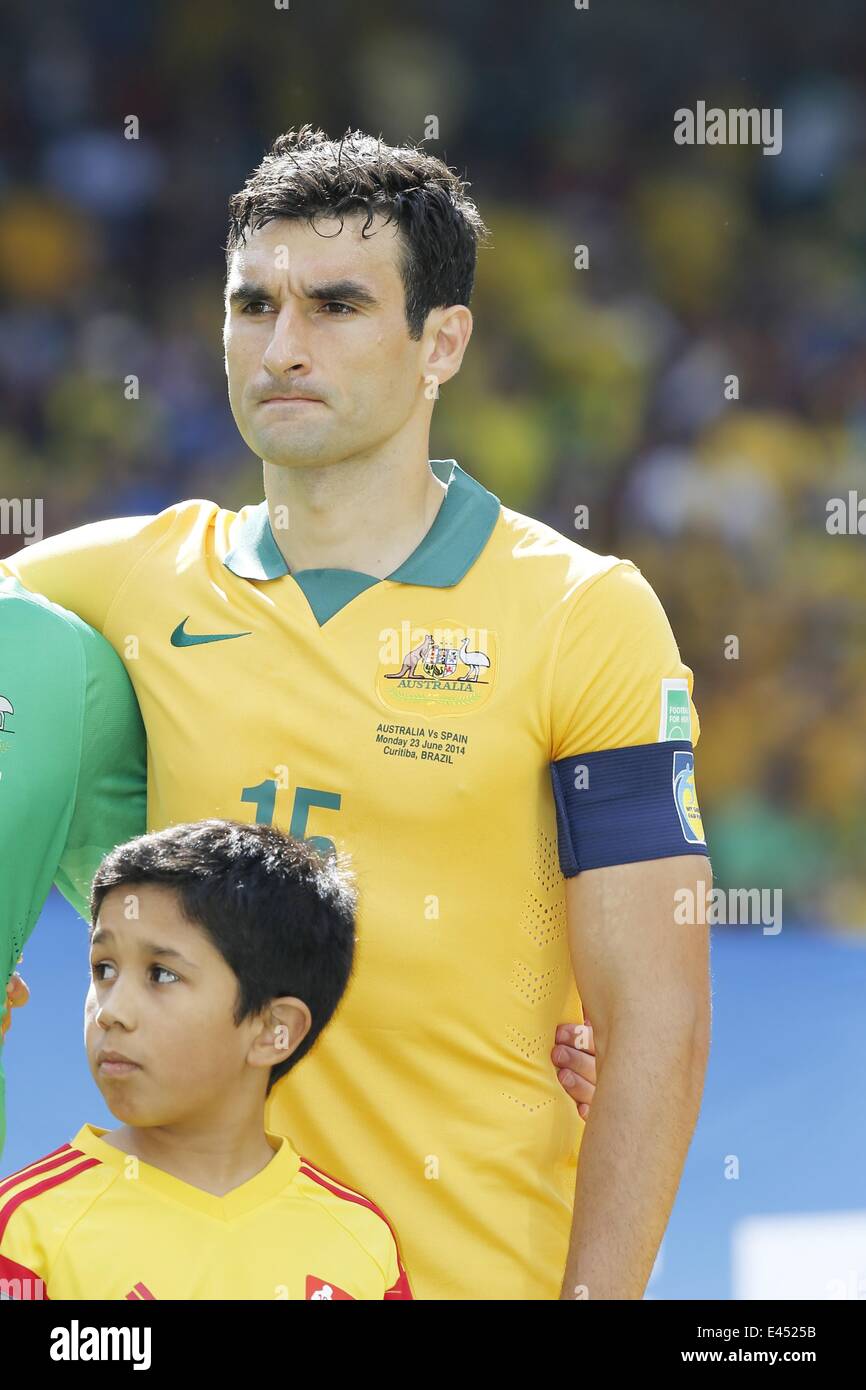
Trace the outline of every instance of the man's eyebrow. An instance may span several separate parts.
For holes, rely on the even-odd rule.
[[[249,283],[240,283],[227,294],[227,302],[232,304],[240,302],[261,300],[265,301],[270,299],[270,293],[265,287]]]
[[[318,300],[351,300],[369,307],[378,307],[378,300],[366,286],[360,282],[350,278],[345,278],[335,281],[322,283],[308,287],[306,294],[308,298]]]
[[[142,955],[149,955],[176,958],[195,971],[200,968],[190,961],[174,948],[159,945],[149,941],[144,941],[139,944]],[[114,942],[114,935],[109,928],[98,928],[91,937],[91,945]]]
[[[343,279],[311,285],[305,291],[305,295],[308,299],[321,301],[340,300],[349,300],[369,308],[378,307],[380,303],[370,290],[361,282],[350,278]],[[264,286],[247,282],[236,285],[228,294],[227,301],[231,304],[259,301],[271,302],[273,298],[272,293]]]

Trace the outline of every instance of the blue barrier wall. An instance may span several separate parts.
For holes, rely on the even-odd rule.
[[[861,939],[786,929],[771,937],[757,927],[715,928],[713,939],[714,1036],[704,1102],[674,1210],[646,1297],[662,1299],[730,1299],[747,1286],[734,1280],[733,1251],[736,1231],[752,1217],[777,1217],[781,1235],[791,1234],[782,1217],[843,1213],[850,1236],[866,1218],[866,1008],[866,946]],[[61,897],[53,892],[26,950],[21,970],[33,993],[29,1005],[16,1011],[4,1052],[7,1081],[7,1141],[0,1172],[9,1173],[71,1138],[85,1120],[108,1127],[116,1126],[88,1073],[83,1046],[83,1006],[88,978],[85,926]],[[839,1269],[858,1298],[866,1298],[866,1240],[852,1257],[849,1241]],[[804,1296],[818,1296],[811,1284]]]

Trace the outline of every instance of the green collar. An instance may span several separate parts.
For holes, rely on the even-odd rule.
[[[387,577],[389,581],[432,587],[451,587],[461,580],[478,557],[487,542],[499,516],[500,500],[467,474],[452,460],[429,460],[436,477],[447,484],[446,495],[433,524],[413,553]],[[255,507],[234,531],[234,544],[223,560],[227,568],[238,577],[260,581],[281,578],[291,573],[271,530],[266,500]],[[299,571],[292,576],[303,590],[321,625],[362,591],[380,581],[376,577],[350,570],[320,568]]]

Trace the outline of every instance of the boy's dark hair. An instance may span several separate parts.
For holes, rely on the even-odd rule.
[[[334,1012],[348,984],[354,955],[356,897],[347,866],[332,855],[325,860],[311,844],[291,838],[273,826],[210,819],[173,826],[137,837],[113,849],[103,859],[93,879],[90,900],[91,921],[94,925],[108,890],[152,884],[171,888],[186,919],[203,930],[237,977],[239,988],[234,1011],[235,1025],[262,1010],[272,998],[289,995],[302,999],[310,1009],[313,1025],[294,1053],[271,1068],[267,1090],[309,1051]]]
[[[490,234],[466,190],[470,186],[437,157],[413,145],[394,147],[362,131],[348,129],[339,141],[330,139],[322,130],[308,124],[279,136],[242,189],[229,200],[230,223],[226,248],[227,265],[249,230],[255,231],[273,218],[304,218],[313,227],[316,215],[328,213],[343,220],[345,215],[367,212],[362,234],[372,225],[375,212],[383,214],[400,228],[398,266],[405,289],[405,310],[410,338],[419,340],[430,309],[470,303],[478,248]]]

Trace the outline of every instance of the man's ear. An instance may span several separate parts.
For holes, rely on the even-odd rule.
[[[465,305],[455,305],[431,311],[428,321],[431,349],[427,356],[425,379],[432,375],[437,378],[440,387],[455,376],[459,371],[473,329],[473,319],[471,311]]]

